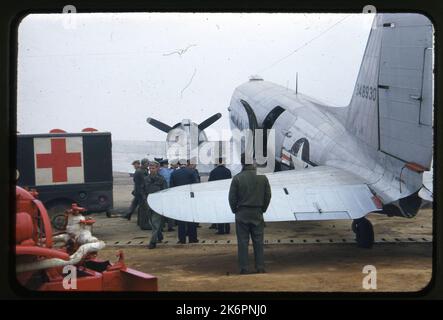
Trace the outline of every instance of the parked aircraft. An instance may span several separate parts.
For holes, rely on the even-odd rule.
[[[423,186],[423,173],[430,170],[433,156],[433,25],[425,16],[418,14],[377,14],[374,19],[351,101],[347,107],[329,106],[303,94],[256,77],[236,88],[230,101],[229,112],[231,129],[275,129],[275,158],[279,172],[266,173],[271,184],[272,198],[269,208],[264,214],[265,221],[291,221],[352,219],[358,245],[362,247],[371,247],[374,240],[374,233],[370,221],[364,217],[371,212],[410,218],[416,215],[422,203],[419,193]],[[180,220],[207,223],[233,223],[236,216],[231,212],[228,202],[229,180],[217,181],[176,187],[149,195],[148,202],[152,209],[168,217]],[[433,192],[428,182],[427,191]]]

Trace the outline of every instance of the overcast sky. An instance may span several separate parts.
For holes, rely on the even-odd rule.
[[[350,99],[374,15],[356,14],[295,14],[167,13],[105,13],[100,14],[35,14],[27,16],[19,26],[17,121],[18,131],[25,133],[44,133],[53,128],[60,128],[70,132],[77,132],[86,127],[94,127],[102,131],[111,131],[114,139],[137,140],[164,140],[167,135],[145,123],[148,116],[172,125],[187,117],[198,123],[219,111],[223,116],[212,128],[229,129],[227,108],[234,89],[257,73],[265,79],[295,89],[295,73],[299,74],[299,91],[333,105],[346,105]]]

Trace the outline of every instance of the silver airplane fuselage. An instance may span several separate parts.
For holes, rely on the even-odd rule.
[[[387,156],[350,133],[339,119],[335,111],[345,111],[346,107],[330,107],[322,104],[307,96],[273,83],[261,80],[252,80],[240,86],[234,91],[229,108],[231,129],[251,129],[249,114],[252,110],[259,128],[275,129],[275,160],[281,164],[281,155],[283,148],[293,155],[300,150],[296,149],[301,146],[302,160],[313,166],[324,165],[342,169],[359,177],[384,204],[389,204],[400,198],[407,197],[417,192],[422,184],[421,175],[407,170],[399,171],[400,165],[399,160]],[[271,115],[278,109],[277,118]]]

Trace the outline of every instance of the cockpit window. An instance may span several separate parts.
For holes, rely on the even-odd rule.
[[[253,110],[249,104],[245,101],[244,100],[240,100],[240,101],[244,107],[248,116],[249,125],[249,129],[253,131],[258,128],[258,124],[256,116]]]

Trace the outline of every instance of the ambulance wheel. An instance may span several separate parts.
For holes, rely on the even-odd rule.
[[[367,219],[363,217],[364,218],[357,219],[353,221],[352,225],[352,229],[356,235],[356,239],[358,247],[363,248],[370,248],[373,246],[374,240],[374,234],[373,227],[370,221]]]
[[[65,229],[65,214],[64,214],[66,210],[71,208],[71,204],[67,202],[56,202],[51,204],[50,203],[47,207],[47,211],[51,222],[52,227],[57,231],[61,231]]]

